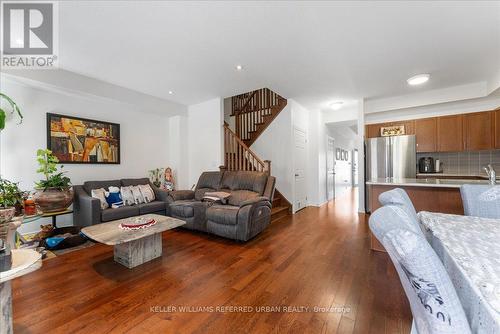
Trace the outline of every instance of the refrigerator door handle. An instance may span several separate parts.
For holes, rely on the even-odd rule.
[[[386,178],[388,178],[392,176],[391,171],[391,158],[392,160],[391,153],[391,139],[389,136],[387,139],[386,137],[386,142],[385,167],[385,174]]]

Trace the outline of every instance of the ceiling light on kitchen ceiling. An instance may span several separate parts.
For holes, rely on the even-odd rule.
[[[329,106],[334,110],[338,110],[343,106],[343,102],[342,101],[338,101],[333,103]]]
[[[173,94],[173,91],[168,91],[168,94],[171,95]]]
[[[419,74],[407,79],[407,83],[410,85],[419,85],[424,83],[428,81],[430,77],[430,74]]]
[[[241,71],[243,68],[243,66],[241,65],[236,65],[235,68],[237,71]]]

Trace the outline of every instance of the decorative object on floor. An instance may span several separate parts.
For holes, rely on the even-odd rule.
[[[70,179],[64,175],[65,172],[57,172],[57,165],[59,162],[58,158],[52,154],[51,150],[45,150],[39,149],[37,152],[37,159],[39,166],[37,172],[44,175],[45,179],[36,183],[36,191],[34,195],[34,199],[36,204],[43,213],[49,213],[63,211],[67,209],[72,204],[73,198],[73,192]]]
[[[19,118],[19,123],[17,124],[21,124],[23,120],[23,116],[17,104],[8,96],[2,93],[0,93],[0,101],[3,99],[8,102],[8,103],[11,107],[11,114],[12,114],[16,113]],[[6,118],[6,111],[1,108],[0,109],[0,131],[4,129],[5,128]]]
[[[145,228],[147,228],[156,224],[156,220],[154,218],[148,217],[149,218],[143,217],[139,217],[135,218],[131,218],[127,221],[122,222],[118,227],[124,230],[137,230]]]
[[[8,232],[9,227],[9,223],[15,215],[16,211],[16,204],[22,202],[22,196],[21,192],[18,187],[17,184],[5,179],[0,179],[0,239],[6,240]]]
[[[165,169],[164,176],[164,181],[162,187],[162,189],[169,191],[173,191],[175,187],[174,186],[174,180],[172,168],[168,167]]]
[[[385,137],[388,136],[405,135],[405,126],[403,125],[395,125],[397,126],[393,126],[381,127],[380,132],[381,132],[381,136]]]
[[[98,242],[114,246],[114,260],[128,268],[132,268],[161,256],[162,254],[162,232],[184,225],[184,221],[177,219],[160,215],[152,214],[142,215],[142,218],[147,221],[153,219],[157,223],[147,228],[131,231],[118,228],[122,224],[126,224],[130,222],[130,218],[112,221],[83,228],[82,231],[87,237]]]
[[[67,163],[96,164],[120,164],[120,125],[118,124],[63,115],[47,113],[47,147],[53,151],[55,156],[62,162]]]

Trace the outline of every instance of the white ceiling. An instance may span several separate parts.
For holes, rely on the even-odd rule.
[[[495,85],[500,73],[500,1],[360,2],[286,2],[249,2],[69,1],[60,3],[60,64],[64,69],[158,97],[185,104],[193,104],[218,96],[226,97],[260,87],[268,87],[288,98],[292,97],[308,108],[323,108],[335,100],[349,101],[361,98],[384,98],[473,83],[483,82],[487,85]],[[406,78],[419,73],[432,73],[431,81],[420,87],[408,87]],[[244,70],[238,73],[234,68],[238,64],[244,65]]]

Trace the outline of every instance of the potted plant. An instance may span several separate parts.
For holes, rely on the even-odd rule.
[[[12,109],[11,113],[16,113],[20,119],[19,123],[22,123],[23,117],[23,116],[17,104],[8,96],[2,93],[0,93],[0,101],[3,99],[8,102]],[[6,113],[1,107],[0,110],[0,130],[3,130],[5,127],[6,117]]]
[[[7,180],[0,178],[0,239],[5,239],[7,235],[9,221],[13,218],[16,212],[16,205],[22,201],[22,193],[19,189],[17,184]]]
[[[39,149],[37,152],[37,159],[39,166],[37,172],[43,174],[46,178],[36,183],[34,198],[36,204],[43,213],[49,213],[63,211],[67,209],[71,204],[73,200],[73,191],[71,187],[71,182],[69,177],[64,176],[65,172],[58,171],[57,165],[59,162],[58,158],[52,154],[50,150]]]

